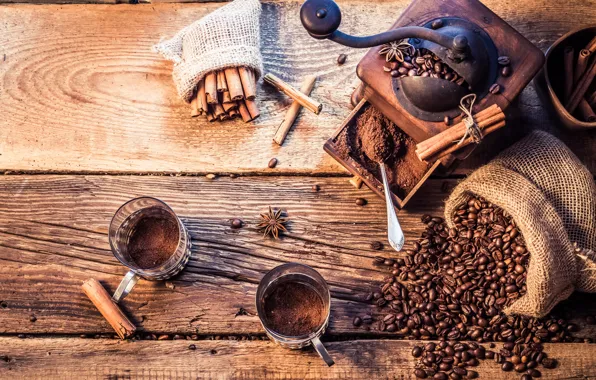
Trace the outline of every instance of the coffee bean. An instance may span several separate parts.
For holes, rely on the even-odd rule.
[[[452,125],[451,124],[451,118],[449,116],[445,116],[444,119],[444,124],[448,126]]]
[[[512,371],[514,367],[513,363],[509,362],[510,361],[506,361],[502,364],[501,368],[502,370],[507,372]]]
[[[195,344],[191,344],[188,346],[189,350],[196,350],[196,346]]]
[[[357,327],[361,325],[362,323],[362,319],[358,316],[354,318],[352,324],[353,322],[353,325]]]
[[[489,92],[492,94],[499,94],[501,92],[501,88],[499,84],[495,83],[489,88]]]
[[[356,205],[361,206],[365,206],[367,204],[367,200],[363,198],[357,198],[356,201]]]
[[[416,358],[420,357],[421,356],[423,352],[423,348],[419,346],[415,346],[412,350],[412,356]]]
[[[433,379],[438,380],[447,380],[448,378],[447,374],[443,372],[437,372],[433,377]]]
[[[347,55],[345,54],[340,54],[337,59],[337,63],[340,65],[342,65],[346,62],[347,58]]]
[[[239,229],[240,228],[243,226],[243,221],[239,219],[233,219],[231,222],[231,228],[235,229]]]
[[[526,364],[524,363],[520,363],[516,365],[515,364],[515,368],[514,366],[515,371],[519,373],[523,372],[527,370]]]
[[[552,369],[556,368],[558,363],[556,359],[548,358],[544,358],[541,363],[544,367],[548,369]]]
[[[313,192],[318,192],[320,190],[320,186],[315,184],[314,186],[313,184],[311,188]]]
[[[373,241],[370,245],[371,249],[376,250],[382,250],[383,248],[383,244],[381,242],[377,241]]]
[[[527,371],[527,374],[531,376],[533,378],[540,378],[542,374],[539,370],[535,369],[531,369]]]
[[[400,74],[398,70],[391,70],[390,73],[391,77],[395,78],[400,76]]]
[[[37,318],[33,315],[32,316],[31,315],[29,319],[30,321],[31,322],[36,322]]]
[[[499,65],[504,66],[510,65],[510,58],[507,56],[502,56],[498,57],[498,63]]]
[[[502,77],[509,77],[511,75],[512,71],[511,66],[504,66],[506,67],[502,67],[500,72]]]
[[[427,377],[427,375],[425,371],[421,369],[415,369],[414,373],[417,378],[419,378],[423,379]]]
[[[530,375],[526,374],[523,375],[519,378],[522,380],[532,380],[532,377]]]

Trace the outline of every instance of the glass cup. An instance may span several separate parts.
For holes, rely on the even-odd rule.
[[[124,277],[111,299],[117,303],[129,294],[140,278],[151,280],[165,280],[179,273],[185,266],[189,260],[191,253],[191,240],[185,226],[170,207],[160,200],[150,197],[141,197],[130,200],[119,208],[112,219],[109,228],[109,241],[113,255],[124,265],[131,269]],[[178,227],[178,242],[175,250],[167,260],[157,266],[149,268],[140,267],[133,259],[129,252],[130,238],[134,233],[139,221],[152,217],[174,221]]]
[[[335,363],[319,339],[324,333],[328,325],[330,316],[330,294],[329,289],[323,277],[311,267],[302,264],[292,263],[287,263],[279,266],[268,272],[259,283],[256,294],[256,305],[258,314],[262,325],[271,340],[283,347],[291,349],[298,349],[312,345],[320,356],[329,367]],[[299,336],[289,336],[278,333],[269,326],[265,316],[265,301],[270,294],[274,291],[276,287],[287,282],[297,282],[308,286],[316,292],[323,302],[325,321],[317,328],[305,335]]]

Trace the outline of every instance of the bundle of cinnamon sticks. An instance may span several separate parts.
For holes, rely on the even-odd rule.
[[[474,142],[474,137],[470,134],[464,120],[457,124],[438,134],[416,145],[416,153],[420,160],[430,162],[434,162],[444,156],[452,153]],[[500,107],[495,104],[473,115],[473,119],[483,137],[505,126],[505,115]]]
[[[564,86],[563,103],[567,111],[572,114],[576,113],[581,120],[588,122],[596,122],[596,36],[577,54],[577,60],[574,48],[570,46],[566,46],[563,52],[564,60]]]
[[[191,100],[191,116],[196,117],[201,115],[205,115],[208,121],[212,122],[217,120],[222,121],[240,116],[244,122],[249,122],[257,118],[260,114],[259,110],[256,103],[256,77],[255,73],[252,69],[245,67],[234,67],[211,72],[206,75],[198,84],[194,94]]]

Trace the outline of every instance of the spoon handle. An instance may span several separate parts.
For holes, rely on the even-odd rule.
[[[405,238],[397,217],[392,200],[391,192],[389,190],[389,186],[387,178],[386,169],[384,163],[380,163],[381,172],[383,181],[386,204],[387,212],[388,234],[388,240],[391,246],[397,251],[401,251],[402,248],[405,242]]]

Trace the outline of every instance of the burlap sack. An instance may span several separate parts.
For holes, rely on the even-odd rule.
[[[172,39],[161,42],[153,47],[154,51],[161,53],[165,58],[174,62],[173,77],[179,96],[189,103],[197,83],[209,72],[227,67],[242,66],[249,67],[255,70],[257,77],[261,75],[263,71],[260,49],[260,23],[261,5],[259,0],[235,0],[179,31]]]
[[[499,155],[495,160],[477,170],[457,186],[446,202],[445,217],[449,226],[453,227],[451,217],[458,206],[472,194],[480,196],[502,208],[512,216],[524,237],[530,256],[527,278],[527,293],[504,311],[509,314],[520,314],[537,317],[545,316],[558,302],[569,297],[573,291],[596,292],[596,263],[594,252],[596,248],[596,188],[593,177],[574,154],[557,138],[544,132],[535,131],[527,137]],[[582,248],[582,253],[574,249],[573,242]]]

